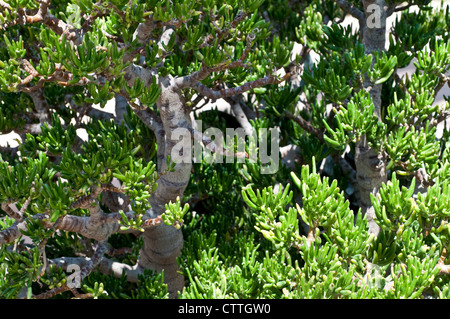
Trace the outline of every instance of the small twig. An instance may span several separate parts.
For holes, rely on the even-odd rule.
[[[387,14],[388,17],[392,15],[395,12],[403,11],[408,9],[415,4],[412,0],[410,3],[409,1],[407,5],[397,7],[395,3],[393,3],[388,7]]]
[[[81,294],[74,288],[69,288],[69,290],[73,293],[75,298],[82,299],[92,298],[94,296],[90,293]]]
[[[80,274],[80,282],[89,275],[92,271],[94,269],[98,266],[104,257],[104,254],[110,249],[106,241],[98,244],[98,246],[91,259],[87,261],[81,269]],[[34,296],[35,299],[48,299],[54,296],[69,290],[75,294],[73,286],[72,288],[68,287],[67,283],[65,283],[60,287],[58,287],[44,293]]]
[[[132,252],[132,248],[128,247],[117,248],[110,247],[110,249],[107,253],[107,255],[111,256],[111,257],[124,255]]]
[[[435,93],[434,95],[436,98],[437,93],[443,88],[445,84],[449,83],[450,85],[450,77],[445,75],[446,74],[440,74],[439,78],[439,82],[437,86],[435,87],[434,92]]]
[[[98,197],[102,190],[102,188],[100,187],[92,186],[91,193],[83,196],[79,199],[71,204],[70,208],[73,209],[81,208],[82,209],[86,209],[91,208],[92,204],[93,201]]]
[[[309,122],[303,119],[300,115],[296,116],[287,111],[286,110],[285,115],[286,117],[294,121],[302,127],[307,132],[312,134],[318,138],[322,143],[326,143],[323,137],[323,132],[322,132],[316,128]]]
[[[125,191],[124,187],[115,187],[117,186],[103,184],[102,186],[101,184],[101,189],[104,190],[116,193],[120,193],[124,194],[125,192]]]
[[[444,110],[446,111],[441,111],[436,117],[432,118],[430,122],[429,123],[429,128],[431,128],[438,125],[440,123],[447,120],[450,116],[450,110]]]
[[[247,82],[240,86],[236,87],[219,90],[215,90],[202,84],[203,83],[198,82],[191,87],[201,94],[213,100],[216,100],[241,94],[250,90],[272,84],[278,84],[284,81],[290,77],[292,73],[288,73],[280,79],[276,76],[270,75],[253,81]]]
[[[41,258],[42,256],[43,264],[39,277],[42,277],[44,274],[47,267],[48,262],[47,261],[46,255],[45,246],[48,240],[48,238],[46,238],[39,244],[39,248],[40,256]]]
[[[199,47],[199,48],[203,48],[209,46],[210,43],[216,39],[221,40],[228,35],[229,35],[230,30],[234,29],[241,22],[247,17],[247,13],[239,11],[237,14],[229,25],[229,26],[222,29],[220,29],[217,25],[214,20],[214,18],[210,12],[209,16],[210,20],[213,25],[215,29],[216,36],[214,36],[210,34],[206,37],[204,41]]]
[[[248,55],[251,50],[252,44],[256,37],[254,33],[250,33],[246,39],[246,47],[244,51],[239,58],[239,59],[233,62],[225,62],[212,66],[207,66],[203,60],[202,65],[200,70],[193,73],[176,79],[176,83],[178,88],[182,89],[194,86],[206,78],[210,74],[215,72],[219,72],[239,67],[248,68],[248,65],[244,62]]]

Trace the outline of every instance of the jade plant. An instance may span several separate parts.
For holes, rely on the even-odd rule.
[[[131,0],[0,0],[0,133],[17,133],[17,144],[0,146],[0,298],[449,298],[448,262],[450,198],[450,134],[445,124],[450,108],[449,98],[436,99],[449,82],[450,54],[450,6],[425,0],[407,2],[392,0],[324,0],[302,1],[276,0],[181,0],[177,1]],[[399,72],[409,66],[412,73]],[[353,25],[342,24],[351,17]]]

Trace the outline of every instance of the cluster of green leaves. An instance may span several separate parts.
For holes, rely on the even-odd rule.
[[[164,272],[156,273],[149,270],[146,270],[143,275],[139,275],[138,282],[137,284],[129,283],[125,275],[119,278],[115,278],[98,272],[87,277],[81,284],[81,289],[86,293],[90,293],[94,299],[168,299],[168,291],[167,286],[164,282]]]
[[[345,28],[337,24],[333,24],[331,27],[324,25],[321,37],[311,41],[318,46],[320,45],[317,50],[322,54],[320,62],[310,70],[306,70],[303,76],[303,80],[308,84],[324,93],[326,99],[330,102],[341,104],[350,97],[352,91],[358,92],[362,86],[366,77],[377,84],[385,82],[393,73],[396,69],[397,61],[397,56],[389,56],[385,53],[381,54],[375,54],[373,59],[371,55],[366,55],[364,45],[361,44],[361,40],[355,35],[350,27]],[[374,63],[372,68],[372,58]],[[301,34],[302,30],[297,31]]]
[[[435,88],[441,84],[440,75],[449,69],[449,12],[433,13],[429,10],[405,13],[394,26],[388,52],[373,57],[365,55],[358,34],[336,24],[324,26],[324,18],[334,19],[344,17],[337,4],[329,1],[295,2],[295,11],[287,1],[229,0],[219,4],[212,0],[155,1],[113,0],[96,7],[93,1],[79,0],[69,5],[64,1],[54,1],[49,9],[52,14],[80,28],[88,18],[95,17],[81,44],[75,48],[44,26],[31,29],[17,27],[4,33],[4,46],[0,47],[0,87],[3,92],[0,107],[0,132],[7,132],[23,125],[28,117],[18,115],[32,109],[30,99],[15,93],[21,80],[28,75],[18,65],[26,57],[44,79],[52,75],[59,63],[74,76],[71,85],[85,78],[91,82],[86,88],[76,91],[78,105],[96,103],[102,106],[123,88],[131,99],[139,98],[143,105],[152,106],[160,94],[155,82],[147,87],[138,80],[129,88],[122,77],[124,54],[141,48],[132,37],[137,25],[149,16],[160,22],[182,22],[168,43],[161,48],[151,39],[145,47],[147,67],[157,67],[160,75],[182,76],[197,71],[203,66],[226,65],[238,59],[251,44],[245,66],[214,74],[202,82],[210,87],[222,82],[235,86],[266,75],[266,71],[288,65],[293,39],[321,53],[321,61],[304,71],[304,86],[296,89],[289,86],[254,89],[257,101],[264,100],[267,106],[262,112],[252,105],[259,117],[251,122],[255,128],[280,126],[282,146],[291,142],[301,146],[304,162],[312,163],[312,173],[306,165],[298,178],[294,172],[290,176],[296,188],[271,186],[289,176],[282,167],[275,176],[261,174],[260,163],[218,165],[204,162],[194,165],[194,172],[184,198],[167,206],[165,222],[187,221],[184,229],[186,240],[180,263],[189,283],[179,297],[187,298],[413,298],[431,292],[440,297],[449,297],[449,281],[437,274],[436,264],[443,248],[448,246],[448,184],[450,155],[447,136],[442,142],[435,141],[435,129],[422,123],[433,118],[441,111],[432,105]],[[19,210],[27,198],[32,199],[25,217],[51,209],[53,222],[65,213],[86,214],[83,210],[70,211],[70,205],[77,199],[88,194],[91,186],[109,183],[114,176],[121,181],[135,211],[142,214],[156,178],[153,160],[155,154],[154,139],[148,129],[130,112],[121,126],[111,122],[92,121],[85,126],[90,139],[82,145],[81,152],[75,152],[75,128],[68,124],[74,116],[73,111],[58,109],[59,117],[53,116],[51,125],[44,126],[40,135],[28,135],[20,148],[21,160],[0,161],[0,199],[17,201]],[[315,157],[321,160],[333,149],[340,151],[363,135],[367,135],[373,146],[386,152],[391,160],[389,167],[400,175],[412,173],[422,166],[439,178],[426,194],[413,197],[414,184],[401,189],[395,174],[373,201],[382,231],[376,240],[367,234],[367,220],[352,211],[336,181],[330,182],[315,172]],[[161,274],[147,274],[140,278],[140,290],[123,278],[114,278],[95,273],[83,281],[83,290],[98,298],[166,298],[168,293]],[[1,250],[0,285],[2,296],[15,296],[24,285],[37,290],[39,259],[37,250],[20,253],[8,252],[13,244]],[[25,234],[37,242],[48,240],[49,253],[55,256],[71,254],[80,244],[77,235],[47,231],[36,220]],[[304,93],[312,109],[301,114],[316,127],[324,130],[327,145],[323,145],[293,122],[283,120],[284,111],[294,113],[300,93]],[[373,103],[361,89],[366,76],[376,83],[384,83],[383,124],[373,116]],[[20,8],[37,9],[37,0],[6,0],[12,9],[1,12],[0,22],[12,21]],[[405,66],[416,57],[416,74],[401,83],[391,75],[398,69]],[[39,279],[47,288],[61,285],[65,277],[61,270],[52,270]],[[53,109],[65,91],[46,84],[45,93]],[[240,10],[249,15],[233,28],[229,28]],[[330,122],[325,109],[329,102],[335,107],[335,118]],[[141,220],[129,220],[124,216],[124,226],[139,228]],[[268,23],[256,11],[260,6],[272,20]],[[125,44],[126,52],[118,50],[114,37]],[[11,225],[12,219],[1,221],[2,230]],[[137,260],[137,243],[129,259]],[[182,208],[181,200],[189,202],[192,209]],[[430,0],[414,1],[423,8]],[[108,81],[101,82],[97,74],[107,75]],[[351,0],[352,6],[361,7],[361,1]],[[151,37],[157,38],[163,30],[157,29]],[[125,236],[115,244],[129,243]],[[321,102],[315,98],[319,92],[324,93]],[[13,281],[4,281],[7,270]],[[303,232],[301,225],[309,226],[310,232]],[[437,36],[443,37],[437,42],[428,41]],[[159,63],[162,56],[166,57],[163,68]],[[32,46],[37,39],[43,48]],[[209,34],[214,41],[204,43]],[[276,35],[269,32],[271,22]],[[303,203],[295,206],[294,199]]]
[[[152,83],[148,86],[144,85],[144,84],[141,80],[137,79],[132,87],[125,86],[126,91],[130,98],[134,99],[139,98],[139,101],[144,105],[149,106],[153,106],[156,102],[159,97],[161,90],[156,83],[156,79],[154,77]]]
[[[86,210],[73,208],[73,202],[90,194],[91,186],[111,183],[113,176],[122,182],[125,194],[131,199],[131,205],[141,218],[148,206],[148,198],[155,188],[154,183],[157,178],[153,160],[156,154],[153,133],[129,110],[124,123],[120,125],[110,122],[91,121],[85,125],[89,139],[81,145],[82,152],[73,151],[76,131],[73,125],[65,125],[60,117],[54,114],[51,125],[43,125],[41,134],[37,135],[28,134],[20,147],[21,157],[10,162],[0,159],[0,196],[2,201],[15,201],[20,210],[26,201],[30,201],[24,215],[27,221],[27,229],[22,235],[29,236],[37,246],[45,240],[48,258],[70,255],[85,249],[80,243],[79,235],[46,229],[40,219],[32,218],[39,213],[50,214],[50,222],[55,222],[58,218],[67,214],[80,215],[86,214]],[[57,280],[49,275],[40,275],[42,260],[38,252],[25,256],[26,251],[5,253],[24,239],[22,237],[7,245],[2,246],[2,264],[8,272],[8,281],[2,282],[1,295],[8,298],[17,296],[23,286],[29,287],[28,293],[39,293],[62,284],[67,274],[56,276]],[[124,220],[124,226],[139,228],[134,221],[127,224]],[[2,224],[2,230],[11,225],[8,218]],[[99,294],[99,287],[86,289],[94,289],[94,295]],[[145,141],[145,148],[139,147]]]
[[[441,35],[445,40],[449,38],[448,27],[448,8],[438,11],[434,10],[426,5],[429,3],[424,3],[420,10],[414,11],[403,11],[400,16],[396,18],[392,31],[389,36],[389,47],[388,52],[398,56],[399,67],[404,67],[408,65],[416,53],[424,49],[431,39],[432,40]]]
[[[49,159],[41,151],[36,158],[28,158],[22,163],[17,163],[14,165],[9,165],[9,163],[0,159],[0,165],[1,179],[0,194],[2,201],[17,200],[30,197],[35,198],[39,197],[42,188],[46,185],[48,186],[49,181],[52,179],[56,172],[49,167]]]
[[[70,126],[63,127],[61,119],[54,113],[52,117],[51,127],[46,123],[42,126],[40,135],[36,136],[28,133],[25,141],[21,145],[21,151],[28,155],[33,156],[39,152],[43,152],[52,155],[62,154],[65,149],[73,146],[76,136],[76,130],[74,126]]]
[[[25,56],[26,52],[24,48],[24,43],[22,38],[20,35],[17,41],[12,40],[4,33],[3,38],[7,49],[6,53],[10,59],[6,59],[0,63],[0,82],[2,91],[9,91],[14,92],[17,90],[17,86],[20,82],[22,73],[19,67],[21,59]]]
[[[20,115],[30,111],[32,106],[31,99],[22,94],[12,93],[8,93],[0,92],[1,99],[0,106],[0,132],[4,133],[8,133],[14,129],[20,129],[27,121]]]
[[[138,159],[137,154],[141,154],[139,142],[144,137],[139,137],[137,132],[129,131],[125,124],[117,125],[112,122],[93,121],[86,126],[89,139],[82,145],[83,153],[75,153],[72,149],[76,133],[73,125],[63,129],[59,118],[54,117],[52,127],[44,126],[40,135],[36,136],[29,134],[24,142],[20,147],[24,156],[28,156],[28,162],[33,162],[34,169],[43,168],[38,172],[27,171],[24,164],[16,164],[17,168],[9,173],[5,173],[2,178],[4,187],[1,194],[9,198],[26,198],[33,184],[35,189],[30,193],[36,200],[31,206],[34,213],[43,212],[50,208],[55,214],[55,218],[70,211],[70,206],[77,198],[86,194],[92,186],[97,185],[109,184],[114,177],[122,181],[125,193],[132,198],[132,204],[137,213],[143,213],[147,206],[146,201],[155,187],[153,185],[156,179],[155,164],[151,161],[145,163],[142,157]],[[58,164],[50,163],[48,157],[43,152],[60,158]],[[60,173],[62,179],[52,180],[56,172]],[[6,191],[8,187],[17,189],[17,194]],[[21,178],[21,174],[26,174],[27,178]],[[3,162],[7,171],[7,163]],[[20,185],[24,181],[28,185]],[[14,172],[19,175],[13,177]]]
[[[286,205],[291,202],[293,196],[293,192],[289,192],[289,184],[282,193],[280,190],[275,196],[272,187],[264,188],[260,193],[259,189],[255,194],[251,187],[246,187],[242,189],[242,195],[244,200],[251,209],[260,209],[264,211],[264,215],[260,215],[256,216],[256,222],[255,229],[262,233],[265,238],[272,242],[277,249],[290,242],[295,242],[298,240],[297,235],[298,233],[297,212],[294,208],[290,208],[286,216],[280,216],[278,223],[278,218],[281,210],[283,210]]]
[[[315,173],[314,164],[311,173],[308,166],[303,166],[300,178],[293,172],[291,177],[300,192],[302,205],[297,205],[296,209],[292,207],[292,193],[287,186],[285,191],[274,194],[272,189],[267,187],[255,193],[250,186],[242,189],[243,197],[255,217],[255,229],[272,244],[276,253],[282,255],[288,252],[297,260],[287,280],[293,282],[290,289],[280,284],[283,288],[279,293],[291,298],[419,298],[424,293],[431,294],[435,292],[442,295],[447,289],[448,283],[439,276],[437,264],[441,253],[448,244],[447,218],[448,192],[447,183],[438,183],[423,195],[413,196],[414,184],[407,188],[400,189],[398,181],[394,175],[392,181],[383,186],[378,198],[373,199],[376,211],[377,223],[383,228],[377,239],[368,234],[367,222],[359,212],[355,213],[351,210],[343,192],[336,187],[336,181],[330,184],[327,178]],[[308,234],[302,234],[299,222],[308,225]],[[427,235],[423,235],[424,229],[428,229]]]
[[[310,91],[314,94],[323,92],[322,101],[309,100],[312,112],[311,121],[313,125],[325,132],[324,138],[328,147],[336,151],[341,151],[359,140],[362,135],[366,136],[372,147],[386,154],[390,161],[387,167],[401,174],[411,175],[425,164],[426,172],[434,176],[439,171],[436,160],[440,155],[439,143],[435,138],[435,125],[427,124],[447,110],[448,104],[440,108],[434,103],[437,90],[443,86],[443,74],[449,70],[448,19],[445,14],[449,9],[437,11],[427,7],[428,1],[417,3],[423,10],[403,12],[393,25],[388,51],[367,56],[358,33],[354,33],[350,27],[345,28],[337,24],[327,25],[323,23],[323,11],[316,10],[322,5],[313,1],[306,9],[308,13],[296,30],[297,39],[320,54],[322,58],[302,75],[305,85],[303,89],[306,95]],[[369,80],[376,84],[383,84],[381,119],[374,116],[373,103],[370,97],[361,90],[364,80]],[[394,75],[397,70],[408,65],[414,57],[418,60],[414,63],[416,69],[412,77],[399,78]],[[332,103],[334,113],[330,116],[324,105]],[[308,114],[302,113],[305,119],[309,118]]]
[[[183,207],[183,209],[181,206],[180,199],[178,196],[177,199],[176,203],[169,202],[171,203],[166,204],[166,210],[164,214],[163,213],[162,218],[167,225],[171,225],[178,229],[180,229],[184,222],[183,218],[189,209],[189,204],[186,203]]]
[[[265,243],[258,244],[261,240],[254,230],[248,228],[250,215],[238,208],[243,206],[238,200],[228,200],[229,204],[233,204],[234,210],[221,208],[220,214],[189,214],[185,230],[186,242],[180,258],[180,265],[185,276],[189,281],[179,297],[191,299],[226,298],[283,298],[282,287],[292,287],[295,283],[292,279],[295,275],[295,269],[291,266],[294,262],[288,254],[273,255],[270,251],[265,251]]]
[[[324,136],[325,141],[333,148],[339,150],[343,150],[348,143],[358,141],[362,136],[367,134],[370,143],[375,144],[385,133],[386,129],[383,123],[379,122],[374,113],[374,106],[371,98],[364,90],[360,90],[357,94],[353,96],[349,102],[344,106],[340,106],[339,110],[333,109],[335,113],[335,120],[337,127],[336,131],[332,129],[325,119],[323,123],[326,129],[326,133]]]
[[[393,54],[398,57],[398,67],[405,67],[414,57],[418,60],[414,63],[416,70],[410,78],[406,76],[404,80],[396,85],[393,79],[388,80],[384,88],[386,90],[385,99],[386,109],[384,118],[387,125],[388,138],[382,142],[391,160],[388,167],[397,170],[399,174],[409,174],[424,165],[428,174],[434,178],[439,169],[440,146],[435,137],[435,127],[429,126],[429,121],[437,116],[448,108],[448,103],[441,108],[435,103],[436,89],[442,86],[441,77],[449,68],[448,24],[448,19],[445,14],[449,10],[448,6],[446,11],[421,10],[417,12],[403,12],[401,18],[394,25],[390,40],[388,55]],[[412,28],[403,22],[415,20],[415,26]],[[408,33],[408,43],[402,36]],[[417,34],[421,34],[419,40]],[[443,40],[437,40],[440,36]]]
[[[449,239],[449,235],[447,221],[450,210],[449,189],[448,182],[437,179],[435,183],[432,187],[428,188],[426,194],[418,193],[416,199],[412,196],[415,189],[415,178],[408,188],[404,186],[400,187],[400,182],[394,173],[392,179],[380,189],[380,193],[377,197],[373,197],[374,208],[381,227],[387,231],[395,232],[399,235],[415,221],[418,221],[420,226],[427,230],[428,235],[432,237],[442,248],[447,246]]]
[[[411,79],[406,78],[403,90],[394,92],[393,100],[387,105],[385,118],[388,130],[387,140],[381,141],[391,160],[387,168],[396,168],[400,173],[409,174],[424,165],[429,175],[436,171],[441,149],[440,144],[436,139],[436,127],[429,124],[431,120],[437,117],[448,109],[448,103],[440,107],[435,103],[436,88],[441,86],[441,74],[449,69],[450,53],[448,43],[440,40],[430,42],[434,48],[432,54],[426,47],[417,53],[418,60],[415,64],[416,70]]]
[[[251,163],[241,164],[221,164],[204,162],[193,165],[194,170],[191,181],[185,193],[185,200],[190,204],[190,208],[185,217],[185,225],[183,229],[185,241],[179,263],[182,271],[188,281],[185,288],[180,294],[179,298],[279,298],[284,296],[279,287],[290,287],[295,284],[291,279],[294,275],[295,269],[291,266],[296,262],[287,254],[274,255],[271,247],[257,231],[253,228],[254,218],[244,207],[241,196],[241,188],[250,180],[254,183],[268,186],[273,184],[277,179],[285,179],[285,174],[282,169],[276,174],[270,176],[261,174],[259,165],[253,167]]]
[[[1,277],[0,282],[0,295],[4,298],[16,298],[25,285],[27,291],[26,296],[30,297],[32,293],[32,283],[36,281],[40,275],[40,268],[42,264],[38,247],[33,248],[28,251],[24,250],[20,252],[8,251],[6,247],[2,246],[0,249],[0,260],[1,264],[0,273]]]

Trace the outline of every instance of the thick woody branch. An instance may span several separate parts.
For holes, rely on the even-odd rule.
[[[1,209],[7,213],[9,217],[13,218],[14,219],[19,222],[23,221],[23,214],[29,204],[29,200],[27,200],[20,211],[14,206],[15,207],[11,207],[10,204],[6,203],[2,203],[1,205]]]
[[[90,117],[100,120],[104,120],[108,121],[112,119],[114,119],[114,115],[111,113],[107,112],[91,107],[89,107],[85,114]]]
[[[129,86],[131,87],[133,86],[136,79],[140,79],[145,85],[149,85],[152,83],[153,75],[152,71],[148,69],[134,64],[130,64],[129,66],[124,69],[125,75],[124,73],[124,78]]]
[[[104,274],[113,275],[120,278],[124,271],[127,276],[128,281],[134,282],[138,282],[138,275],[144,273],[140,267],[136,266],[133,267],[123,263],[115,262],[107,258],[103,258],[98,264],[97,269]],[[58,258],[52,259],[48,262],[55,267],[61,268],[65,271],[69,265],[77,265],[81,268],[85,268],[89,267],[91,259],[87,257],[62,257]],[[127,247],[120,249],[116,249],[108,245],[105,249],[105,254],[111,256],[115,256],[123,254],[130,253],[131,249]]]
[[[200,81],[204,80],[207,76],[214,72],[219,72],[224,70],[228,68],[229,67],[225,64],[221,64],[211,67],[207,66],[204,62],[202,62],[202,66],[200,70],[195,72],[190,75],[185,76],[176,79],[176,82],[179,89],[182,89],[194,86],[196,84]]]
[[[116,223],[109,223],[103,222],[103,218],[95,218],[78,216],[70,215],[66,215],[61,219],[59,223],[55,228],[59,230],[74,232],[78,233],[85,237],[90,238],[97,240],[105,240],[111,235],[115,233],[119,230],[119,225]],[[50,223],[44,223],[44,227],[49,228],[53,227],[54,225]]]
[[[270,75],[253,81],[248,82],[240,86],[236,87],[219,90],[215,90],[204,85],[199,82],[196,83],[192,88],[204,96],[214,100],[233,96],[238,95],[251,90],[257,88],[272,84],[277,84],[283,81],[291,75],[287,74],[281,79],[275,76]]]
[[[98,204],[94,206],[87,196],[81,200],[76,202],[73,208],[84,208],[90,210],[92,216],[83,216],[67,215],[62,217],[55,223],[49,223],[49,216],[41,214],[34,215],[33,218],[41,220],[43,226],[47,229],[52,229],[77,233],[87,238],[94,239],[98,241],[104,241],[111,235],[119,231],[120,227],[119,222],[123,219],[119,212],[106,214],[100,210]],[[20,230],[27,230],[27,220],[15,223],[7,229],[0,231],[0,245],[9,243],[19,238],[22,234]],[[141,227],[145,229],[161,225],[163,221],[160,215],[153,218],[145,218]],[[13,216],[19,217],[19,213],[12,211],[6,204],[2,204],[2,209]],[[125,213],[129,220],[136,219],[136,214],[132,210]]]
[[[49,263],[54,266],[66,270],[69,265],[77,265],[81,268],[88,269],[97,264],[96,268],[102,273],[108,275],[112,275],[119,278],[125,273],[128,281],[133,282],[138,282],[138,276],[144,273],[142,268],[137,265],[133,266],[128,265],[123,263],[113,261],[107,258],[102,258],[98,263],[94,263],[90,258],[86,257],[62,257],[58,258],[50,259]],[[120,249],[116,249],[110,246],[105,247],[105,253],[110,256],[115,256],[121,254],[130,252],[129,248]]]
[[[8,244],[9,243],[20,237],[22,234],[20,230],[26,230],[26,223],[24,222],[16,222],[11,226],[4,230],[0,231],[0,245]]]
[[[35,214],[32,218],[40,220],[45,228],[79,233],[85,237],[95,239],[101,241],[107,239],[112,234],[118,231],[119,227],[118,223],[104,223],[102,217],[109,215],[102,213],[96,212],[95,209],[98,205],[96,206],[91,206],[91,212],[95,215],[91,217],[68,215],[62,217],[55,223],[49,223],[49,216],[41,214]],[[19,238],[22,234],[20,230],[27,230],[27,220],[15,223],[8,228],[0,232],[0,244],[7,244]]]
[[[102,273],[108,275],[112,275],[120,279],[124,272],[127,278],[127,281],[132,282],[138,282],[138,276],[144,274],[144,269],[137,264],[133,266],[127,264],[116,262],[106,258],[105,257],[99,265],[98,270]]]
[[[49,106],[46,99],[44,95],[44,90],[40,89],[33,92],[28,93],[28,94],[32,99],[34,105],[37,112],[36,115],[39,120],[40,124],[43,125],[49,122],[51,117],[49,109]]]
[[[397,4],[395,3],[390,4],[388,7],[387,11],[387,15],[388,17],[392,15],[393,13],[402,11],[407,10],[412,6],[416,4],[412,1],[408,2],[406,2],[408,3],[402,6],[397,6]]]
[[[142,109],[136,108],[136,104],[135,106],[134,103],[131,104],[134,108],[134,112],[141,120],[141,121],[155,133],[157,139],[163,137],[164,137],[164,128],[162,124],[162,122],[158,115],[152,110],[149,108]],[[130,100],[129,103],[130,104]]]
[[[364,20],[365,18],[365,16],[363,12],[354,6],[349,3],[348,1],[344,0],[335,0],[335,1],[339,6],[341,8],[347,13],[351,15],[355,18],[359,20],[360,22]]]

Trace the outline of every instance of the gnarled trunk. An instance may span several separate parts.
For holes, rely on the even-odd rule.
[[[181,152],[173,149],[178,141],[174,134],[176,129],[185,129],[191,122],[188,112],[185,109],[185,104],[179,90],[170,77],[160,79],[161,94],[157,103],[165,133],[163,141],[164,145],[158,145],[158,156],[163,157],[158,159],[161,167],[158,167],[158,172],[163,173],[158,180],[158,186],[150,199],[151,208],[148,217],[154,218],[165,212],[165,204],[176,201],[177,197],[181,198],[190,178],[192,163],[191,159],[176,163],[175,172],[166,172],[167,168],[166,161],[169,155],[174,159],[173,152]],[[174,227],[163,224],[144,230],[144,243],[140,253],[139,266],[145,269],[151,269],[160,272],[164,269],[164,278],[172,298],[176,297],[178,291],[184,287],[184,278],[178,271],[177,259],[183,244],[182,232]],[[189,149],[182,149],[183,152]],[[160,152],[163,148],[164,153]],[[185,146],[190,147],[190,144]]]
[[[357,179],[360,190],[360,206],[369,223],[369,233],[376,235],[379,233],[379,227],[374,220],[375,214],[370,195],[376,195],[379,191],[383,183],[387,182],[387,177],[386,164],[382,156],[369,146],[365,135],[355,144],[355,162],[357,174]],[[377,51],[381,52],[385,50],[386,34],[386,21],[387,15],[385,9],[386,4],[384,0],[363,0],[363,4],[366,19],[360,20],[360,27],[363,43],[365,47],[366,54],[371,54]],[[365,89],[373,99],[375,114],[381,122],[381,84],[375,84],[370,81],[366,80],[364,84]]]

